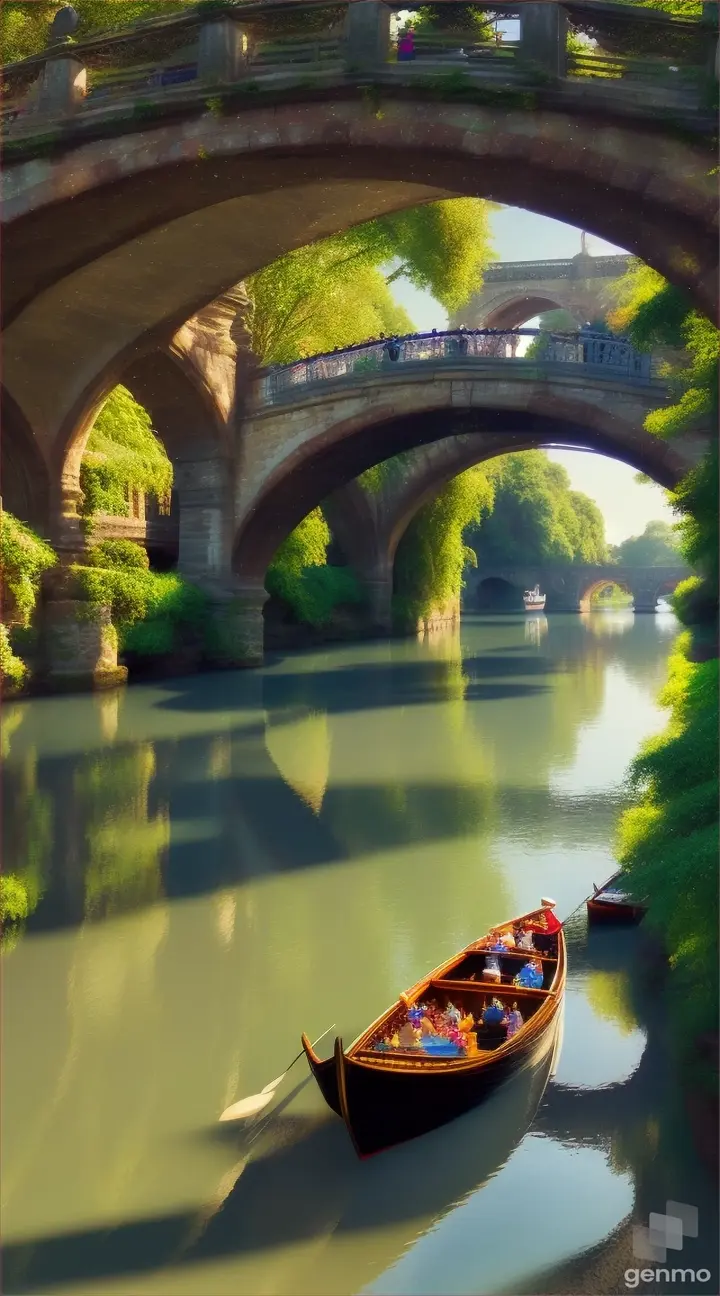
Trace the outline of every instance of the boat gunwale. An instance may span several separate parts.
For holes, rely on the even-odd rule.
[[[537,1011],[512,1037],[495,1049],[482,1051],[470,1057],[460,1058],[417,1058],[418,1066],[412,1070],[417,1075],[456,1074],[460,1072],[483,1069],[499,1058],[504,1059],[516,1052],[521,1052],[540,1030],[544,1030],[558,1009],[565,987],[567,962],[563,925],[557,930],[558,946],[555,975]],[[358,1053],[364,1051],[364,1042],[374,1036],[382,1025],[397,1010],[410,1006],[432,983],[445,979],[437,974],[458,964],[467,954],[487,952],[479,943],[487,938],[487,934],[457,952],[406,991],[358,1037],[343,1054],[344,1064],[391,1074],[393,1055],[379,1054],[377,1058],[359,1057]],[[490,927],[490,931],[501,932],[549,911],[546,905],[507,921]],[[484,982],[454,982],[456,986],[498,995],[512,989],[523,991],[518,987],[504,987]],[[406,1073],[401,1066],[397,1074]]]

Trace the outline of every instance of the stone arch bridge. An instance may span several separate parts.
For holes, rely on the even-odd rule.
[[[516,328],[535,316],[556,309],[567,310],[578,326],[605,316],[613,305],[612,286],[626,271],[631,259],[624,255],[598,256],[580,253],[570,259],[503,262],[489,265],[484,273],[482,289],[470,299],[469,303],[451,316],[451,325],[478,328]]]
[[[478,609],[481,588],[486,581],[501,582],[516,589],[518,610],[522,610],[521,593],[537,584],[547,596],[546,612],[587,612],[593,595],[610,584],[617,585],[631,595],[636,613],[654,613],[659,598],[671,594],[680,582],[689,576],[689,569],[681,565],[650,567],[614,565],[574,565],[529,564],[517,567],[481,567],[467,571],[462,598],[463,607],[469,611]]]

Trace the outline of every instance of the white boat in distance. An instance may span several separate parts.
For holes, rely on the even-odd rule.
[[[546,600],[546,595],[541,593],[537,584],[533,590],[525,590],[523,597],[524,606],[526,611],[544,611]]]

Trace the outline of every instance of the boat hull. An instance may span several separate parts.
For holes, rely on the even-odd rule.
[[[532,611],[543,611],[545,608],[545,597],[542,600],[529,602],[529,601],[524,603],[525,611],[531,612]]]
[[[621,873],[616,873],[595,891],[594,895],[586,903],[589,922],[601,924],[630,924],[639,923],[645,915],[646,909],[644,905],[632,902],[612,901],[603,897],[603,893],[614,886],[621,879]]]
[[[416,1074],[399,1074],[365,1065],[343,1055],[341,1041],[336,1042],[335,1061],[340,1077],[339,1091],[341,1111],[356,1150],[360,1156],[365,1157],[425,1134],[460,1117],[479,1105],[514,1075],[536,1064],[548,1047],[547,1032],[555,1029],[554,1013],[546,1027],[524,1048],[493,1060],[493,1065],[469,1069],[465,1072],[425,1070]]]
[[[604,901],[600,898],[587,900],[587,910],[589,920],[594,923],[621,924],[633,924],[641,921],[645,913],[644,907],[637,905]]]

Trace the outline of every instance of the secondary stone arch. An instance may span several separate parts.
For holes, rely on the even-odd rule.
[[[478,326],[494,329],[513,329],[521,327],[529,320],[544,313],[560,309],[568,311],[574,317],[577,324],[581,326],[584,322],[571,300],[556,292],[552,297],[539,294],[519,294],[515,291],[499,295],[484,308],[481,321]]]
[[[593,580],[582,588],[579,593],[578,606],[580,611],[590,611],[593,597],[603,589],[610,585],[615,585],[625,593],[634,598],[634,591],[630,581],[621,575],[616,576],[606,576],[602,578]]]
[[[463,468],[498,454],[556,444],[587,448],[623,460],[667,486],[673,486],[693,462],[682,450],[655,439],[643,431],[640,405],[632,424],[607,392],[583,400],[581,391],[549,383],[513,382],[506,369],[506,381],[462,384],[425,379],[407,383],[404,400],[400,382],[380,384],[394,389],[390,392],[369,391],[367,402],[359,409],[358,394],[318,403],[313,409],[296,410],[296,433],[290,425],[291,409],[256,416],[255,427],[246,430],[246,496],[240,500],[232,565],[244,584],[261,584],[267,566],[278,545],[309,511],[375,463],[421,446],[429,460],[428,469],[403,500],[384,537],[390,564],[403,531],[418,508]],[[284,418],[288,419],[285,443],[270,455],[267,446],[278,443],[276,426]],[[444,455],[439,443],[454,439],[455,452]]]
[[[231,525],[227,522],[230,485],[228,431],[212,388],[194,366],[187,363],[179,350],[168,347],[136,355],[125,368],[115,375],[100,398],[95,398],[89,409],[83,412],[72,430],[60,473],[61,496],[56,527],[67,539],[80,492],[79,477],[82,457],[95,420],[112,390],[122,384],[147,411],[153,426],[173,465],[174,476],[172,509],[177,525],[177,568],[193,576],[198,569],[197,532],[202,529],[201,513],[209,508],[218,512],[214,524],[220,538],[224,537],[222,553],[226,561],[231,540]]]
[[[670,138],[660,121],[616,120],[608,131],[602,118],[569,110],[528,110],[429,103],[417,89],[410,98],[389,98],[380,114],[353,97],[242,110],[223,118],[193,109],[183,121],[125,134],[109,148],[107,140],[84,143],[52,157],[7,167],[4,380],[40,441],[55,443],[59,427],[95,386],[103,370],[159,329],[175,329],[205,303],[288,250],[374,216],[438,198],[476,194],[577,224],[638,254],[692,294],[701,309],[714,310],[717,282],[716,201],[704,148]]]

